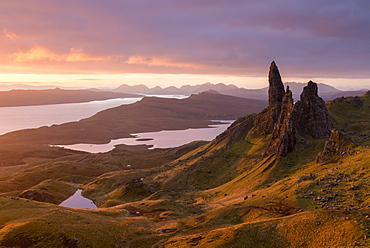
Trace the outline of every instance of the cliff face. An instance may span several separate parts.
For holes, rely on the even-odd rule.
[[[298,134],[302,136],[310,136],[314,138],[326,138],[330,136],[330,133],[333,127],[333,123],[328,111],[322,98],[318,97],[318,88],[316,83],[309,81],[307,86],[305,86],[299,100],[294,106],[293,114],[294,124]]]

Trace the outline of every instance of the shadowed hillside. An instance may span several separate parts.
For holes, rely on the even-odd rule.
[[[40,90],[16,90],[6,91],[0,92],[0,107],[24,106],[37,105],[56,104],[73,103],[77,103],[93,101],[98,100],[104,100],[118,98],[122,98],[139,97],[136,95],[132,94],[109,92],[100,92],[85,90],[66,90],[55,88],[56,89]]]

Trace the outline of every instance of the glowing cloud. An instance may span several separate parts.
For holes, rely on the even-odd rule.
[[[59,55],[45,48],[41,47],[35,47],[25,52],[19,51],[21,52],[14,53],[14,59],[15,61],[20,63],[37,61],[44,60],[57,61],[61,61],[62,57]]]
[[[52,51],[46,48],[40,47],[35,47],[25,52],[21,52],[14,53],[14,61],[21,63],[39,61],[43,60],[56,61],[74,62],[95,61],[101,61],[108,60],[110,57],[100,57],[91,55],[84,53],[82,49],[71,48],[68,54],[59,54]]]

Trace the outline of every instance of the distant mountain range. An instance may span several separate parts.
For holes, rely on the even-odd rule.
[[[258,89],[247,89],[242,87],[238,87],[232,84],[228,85],[221,83],[215,84],[209,83],[194,85],[184,85],[180,87],[172,86],[163,88],[159,86],[150,88],[145,85],[130,85],[124,84],[114,89],[107,89],[93,88],[83,89],[68,87],[57,87],[52,85],[40,86],[35,86],[23,84],[6,84],[0,85],[0,107],[9,106],[16,106],[37,105],[48,104],[71,103],[83,102],[95,100],[102,100],[115,98],[132,97],[136,94],[145,95],[186,95],[188,96],[211,90],[216,91],[221,94],[245,98],[267,101],[267,87]],[[332,86],[323,83],[319,83],[319,95],[326,101],[332,100],[339,97],[358,96],[365,94],[369,89],[346,91],[339,90]],[[294,82],[288,82],[283,85],[289,86],[293,94],[293,100],[298,101],[303,88],[307,84]]]
[[[188,95],[195,94],[206,91],[211,90],[217,91],[222,94],[229,95],[246,98],[262,100],[267,100],[267,87],[259,89],[247,89],[230,84],[231,85],[226,85],[222,83],[215,84],[209,83],[204,84],[191,86],[192,85],[186,85],[179,87],[171,86],[163,88],[159,86],[153,87],[155,88],[150,88],[144,85],[136,85],[132,86],[124,84],[115,89],[114,92],[120,92],[138,94],[169,95]],[[319,93],[322,98],[326,101],[334,99],[338,97],[345,96],[355,96],[364,94],[368,90],[346,91],[342,91],[335,88],[327,84],[319,83]],[[292,82],[288,82],[283,85],[289,86],[293,93],[293,99],[299,100],[299,96],[303,89],[306,84],[302,83]]]

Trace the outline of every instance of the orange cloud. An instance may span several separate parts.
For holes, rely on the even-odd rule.
[[[13,54],[14,56],[14,60],[19,63],[32,62],[44,60],[55,61],[75,62],[96,61],[101,61],[108,60],[110,57],[100,57],[91,55],[84,53],[82,49],[71,48],[68,54],[59,54],[52,51],[48,49],[41,47],[35,47],[25,52],[21,51]]]
[[[45,48],[41,47],[36,47],[24,52],[20,52],[14,53],[15,61],[20,63],[27,62],[31,62],[43,60],[57,61],[61,61],[63,60],[62,56],[59,55]]]
[[[7,30],[8,29],[4,28],[3,32],[6,38],[10,39],[11,40],[15,40],[19,39],[19,36],[16,34]]]
[[[183,68],[187,68],[200,69],[205,67],[203,66],[189,63],[175,62],[164,59],[156,58],[147,58],[140,56],[130,56],[126,62],[128,64],[144,65],[153,66],[161,66],[170,67]]]

